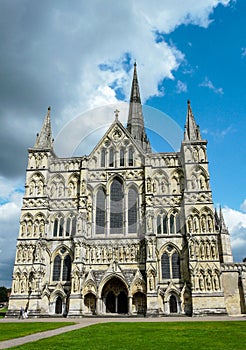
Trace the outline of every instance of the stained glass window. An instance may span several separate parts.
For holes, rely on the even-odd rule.
[[[137,231],[137,224],[138,200],[138,195],[137,191],[133,188],[130,188],[128,192],[128,232],[131,233],[136,233]]]
[[[117,178],[115,178],[112,183],[111,185],[110,192],[110,233],[122,233],[123,225],[123,198],[124,200],[123,186],[122,182]]]
[[[96,202],[96,233],[98,234],[102,234],[105,232],[106,214],[106,195],[103,189],[101,188],[97,191]]]

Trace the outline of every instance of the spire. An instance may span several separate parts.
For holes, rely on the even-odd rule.
[[[130,101],[129,112],[128,116],[127,129],[134,139],[140,144],[144,151],[150,152],[151,150],[150,144],[145,131],[143,115],[140,95],[139,88],[137,73],[137,65],[135,61],[134,68],[132,84],[131,90]]]
[[[50,116],[51,107],[48,107],[47,115],[46,116],[40,133],[38,134],[37,135],[36,141],[34,147],[36,149],[51,149],[53,144],[51,127]]]
[[[221,230],[227,230],[227,228],[225,224],[224,218],[221,206],[220,209],[220,224]]]
[[[199,127],[196,123],[192,111],[189,99],[187,102],[188,106],[187,116],[186,120],[185,131],[185,141],[190,141],[201,140],[201,137]]]

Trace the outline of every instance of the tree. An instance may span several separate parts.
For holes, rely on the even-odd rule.
[[[0,302],[4,302],[8,301],[8,291],[9,291],[6,287],[2,286],[1,288],[0,286]]]

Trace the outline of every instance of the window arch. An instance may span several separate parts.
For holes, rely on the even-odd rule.
[[[123,212],[124,214],[123,208],[124,194],[123,189],[123,185],[120,179],[119,178],[115,178],[112,183],[110,189],[110,233],[122,233],[123,225]]]
[[[137,231],[138,213],[138,193],[135,188],[131,187],[128,192],[128,233],[136,233]]]
[[[55,257],[53,264],[53,281],[66,281],[66,282],[70,281],[71,269],[72,260],[65,247],[62,247],[59,252]]]
[[[53,226],[53,237],[68,237],[75,234],[76,230],[76,218],[75,216],[71,214],[66,220],[61,215],[55,218]]]
[[[162,279],[179,279],[181,278],[180,265],[180,258],[179,254],[175,248],[171,245],[168,245],[165,249],[161,257],[161,269]]]
[[[102,189],[104,188],[99,188],[96,195],[96,234],[103,234],[105,233],[106,217],[106,195],[104,190]]]

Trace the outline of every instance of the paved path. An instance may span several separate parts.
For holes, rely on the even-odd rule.
[[[58,329],[37,333],[23,337],[4,341],[0,342],[0,349],[5,349],[31,342],[57,335],[82,328],[88,326],[95,324],[101,323],[114,322],[176,322],[183,321],[187,322],[206,321],[246,321],[246,317],[244,316],[228,317],[230,316],[210,316],[206,317],[177,317],[139,318],[141,317],[135,318],[120,318],[116,317],[104,318],[87,318],[75,319],[53,318],[43,318],[19,320],[20,319],[0,319],[0,323],[21,322],[19,323],[40,322],[76,322],[76,324],[71,326],[66,326]]]

